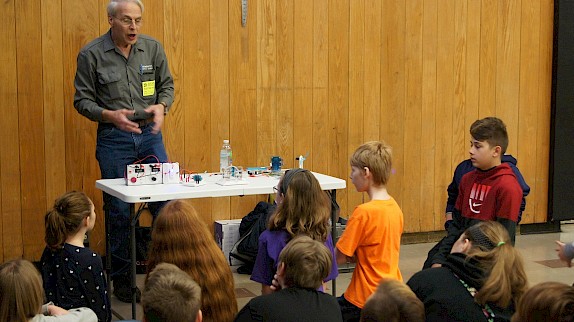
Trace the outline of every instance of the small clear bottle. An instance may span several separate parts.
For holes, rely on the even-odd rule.
[[[232,164],[232,150],[230,145],[229,140],[223,140],[223,144],[220,153],[220,171],[224,178],[228,179],[229,178],[231,173],[230,169],[228,169]]]

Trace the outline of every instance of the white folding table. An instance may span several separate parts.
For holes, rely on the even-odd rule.
[[[217,183],[221,178],[221,174],[202,173],[202,186],[192,186],[181,184],[167,184],[147,185],[127,186],[125,178],[96,180],[96,188],[130,204],[130,240],[131,262],[132,312],[132,318],[136,320],[136,235],[135,230],[138,219],[135,210],[135,204],[180,199],[239,196],[265,194],[270,194],[274,193],[273,187],[277,186],[280,177],[263,175],[243,177],[245,184],[233,185],[221,185]],[[329,190],[332,200],[336,200],[336,190],[346,188],[346,181],[335,177],[313,172],[323,190]],[[106,252],[108,275],[111,261],[110,246],[109,229],[106,233],[107,246]],[[336,209],[332,209],[332,237],[335,242],[336,230],[337,213]],[[333,294],[335,294],[336,288],[335,280],[332,281]],[[108,216],[106,211],[106,221]]]

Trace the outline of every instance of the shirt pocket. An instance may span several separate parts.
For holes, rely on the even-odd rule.
[[[155,68],[152,67],[151,69],[141,71],[140,73],[140,77],[142,82],[153,81],[155,81]]]
[[[121,88],[120,84],[121,78],[121,74],[117,72],[113,71],[109,71],[101,72],[98,71],[98,80],[101,86],[103,87],[105,95],[109,97],[111,100],[115,100],[121,98]]]

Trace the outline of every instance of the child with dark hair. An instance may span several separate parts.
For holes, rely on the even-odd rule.
[[[56,200],[52,209],[45,214],[45,240],[47,245],[41,258],[44,289],[48,300],[65,309],[81,307],[89,307],[96,313],[100,322],[111,320],[111,311],[103,269],[102,259],[99,255],[88,248],[84,247],[84,237],[87,232],[92,230],[95,224],[96,216],[93,203],[83,192],[72,191],[63,195]]]
[[[445,213],[445,227],[451,223],[452,215],[459,192],[459,186],[463,176],[468,173],[477,169],[473,164],[471,159],[466,159],[457,165],[454,172],[452,181],[447,188],[447,201]],[[500,162],[508,164],[508,165],[516,176],[517,180],[521,187],[523,192],[517,223],[520,223],[524,211],[526,206],[526,198],[530,192],[530,188],[517,166],[517,159],[511,155],[507,154],[503,154]]]
[[[476,121],[470,127],[471,140],[469,153],[472,164],[476,169],[464,175],[461,180],[457,199],[453,212],[453,221],[447,227],[448,234],[433,248],[429,252],[423,268],[438,267],[444,263],[454,243],[465,229],[481,221],[496,221],[503,225],[508,231],[511,243],[514,244],[517,224],[523,195],[523,191],[513,171],[507,163],[503,163],[501,159],[506,151],[508,144],[508,136],[505,124],[499,119],[495,117],[487,117]]]
[[[39,273],[32,263],[26,260],[16,259],[0,265],[0,321],[5,322],[97,322],[97,317],[91,309],[83,307],[67,310],[49,303],[42,305],[44,298],[44,293],[42,287],[42,279]]]
[[[238,314],[234,321],[342,321],[340,310],[336,298],[317,290],[332,270],[332,253],[324,244],[305,235],[299,235],[290,240],[279,255],[279,262],[275,276],[276,282],[275,286],[279,290],[272,293],[256,297],[249,301]]]
[[[281,251],[290,240],[300,234],[308,236],[325,244],[334,256],[334,247],[330,233],[330,225],[331,203],[326,193],[322,190],[318,181],[310,171],[298,168],[287,171],[280,180],[276,189],[276,199],[277,207],[275,213],[271,215],[267,230],[260,235],[259,240],[258,252],[250,280],[261,283],[262,287],[262,294],[268,294],[272,292],[271,287],[274,275],[279,263],[278,258]],[[331,270],[325,278],[325,282],[336,278],[338,274],[338,266],[333,260]]]

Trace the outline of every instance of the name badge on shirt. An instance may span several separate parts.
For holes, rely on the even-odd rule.
[[[143,93],[142,93],[144,97],[147,96],[151,96],[155,94],[155,80],[151,80],[153,81],[146,81],[142,82],[142,87]]]
[[[140,67],[140,73],[141,75],[146,74],[153,74],[154,72],[154,70],[153,65],[145,65],[141,64]]]

